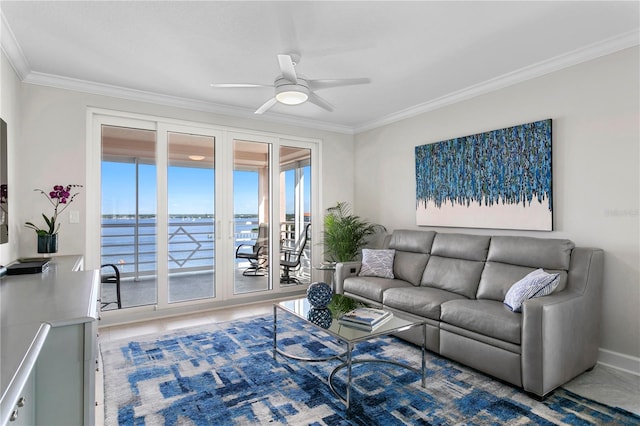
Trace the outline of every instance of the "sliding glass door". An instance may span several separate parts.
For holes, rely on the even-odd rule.
[[[99,234],[99,256],[94,257],[89,250],[87,267],[97,267],[102,264],[114,265],[121,273],[121,305],[123,310],[162,310],[181,304],[198,304],[284,291],[293,286],[309,284],[312,279],[313,228],[314,170],[315,143],[285,139],[272,135],[245,133],[193,124],[118,117],[102,114],[93,119],[92,128],[100,147],[99,151],[87,154],[96,160],[95,186],[89,178],[87,188],[95,188],[99,198],[88,199],[87,214],[96,216],[96,221],[88,220],[88,235]],[[117,298],[115,286],[106,284],[102,288],[103,303]],[[118,310],[116,303],[106,306],[107,310]],[[93,205],[100,206],[99,211],[91,210]]]
[[[131,307],[156,304],[158,299],[157,294],[157,241],[156,132],[152,130],[104,125],[102,129],[101,193],[102,197],[101,228],[101,264],[115,265],[120,271],[122,291],[122,307]],[[117,298],[115,286],[103,286],[102,303],[114,302]],[[111,303],[105,309],[115,309],[117,304]]]
[[[168,302],[171,303],[215,297],[214,273],[215,199],[215,141],[214,137],[176,132],[168,132],[167,206],[168,210]]]
[[[270,289],[270,243],[271,228],[270,223],[271,199],[270,195],[271,143],[234,139],[233,144],[233,212],[234,294],[241,294],[265,291]]]
[[[159,136],[157,131],[127,127],[104,125],[102,131],[101,192],[102,196],[101,229],[101,264],[114,264],[120,271],[121,304],[123,308],[215,298],[214,270],[215,258],[214,236],[215,164],[214,150],[216,137],[176,131],[165,131]],[[115,286],[104,285],[102,297],[104,301],[115,301],[117,297]],[[166,219],[159,221],[158,206],[166,205]],[[166,182],[161,200],[158,195],[158,182]],[[158,160],[167,165],[164,173],[159,173]],[[159,262],[159,253],[166,253],[166,260]],[[160,142],[166,143],[166,150],[157,149]],[[115,309],[116,304],[108,304],[105,309]],[[166,151],[166,157],[157,154]]]
[[[281,265],[282,272],[280,280],[281,286],[308,284],[311,282],[312,264],[312,237],[311,227],[312,219],[311,210],[311,158],[312,149],[286,145],[281,145],[279,150],[280,190],[280,207],[279,212],[282,260]]]

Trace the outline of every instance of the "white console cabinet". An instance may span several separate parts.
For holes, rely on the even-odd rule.
[[[60,256],[53,258],[48,269],[44,273],[2,277],[0,281],[0,328],[1,376],[0,425],[91,426],[95,424],[95,383],[97,315],[97,302],[100,278],[98,271],[83,271],[82,256]]]

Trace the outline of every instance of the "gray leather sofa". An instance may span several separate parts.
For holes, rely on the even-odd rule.
[[[488,236],[412,230],[397,230],[384,242],[385,248],[396,249],[393,266],[394,279],[358,276],[361,264],[357,262],[339,263],[336,268],[335,291],[375,306],[380,306],[424,319],[427,323],[427,349],[522,388],[541,398],[596,364],[600,339],[601,297],[603,274],[603,250],[577,247],[570,240],[509,236]],[[538,267],[548,272],[560,273],[560,283],[552,294],[525,301],[521,314],[513,312],[502,303],[506,293],[514,283]],[[400,337],[421,345],[422,340],[417,331]]]

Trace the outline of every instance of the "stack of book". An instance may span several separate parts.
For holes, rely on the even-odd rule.
[[[364,308],[358,308],[342,315],[339,319],[339,323],[343,325],[364,330],[371,331],[392,318],[393,314],[390,312],[380,309],[363,307]]]

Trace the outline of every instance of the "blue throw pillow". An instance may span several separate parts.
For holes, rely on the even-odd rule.
[[[371,249],[362,249],[362,264],[361,269],[358,275],[361,276],[371,276],[394,279],[393,265],[395,254],[395,249],[389,249],[375,250]]]
[[[514,312],[521,312],[524,301],[532,298],[544,296],[552,293],[558,287],[560,274],[556,273],[551,274],[543,271],[543,269],[537,269],[527,275],[512,286],[508,291],[504,300],[504,304]]]

